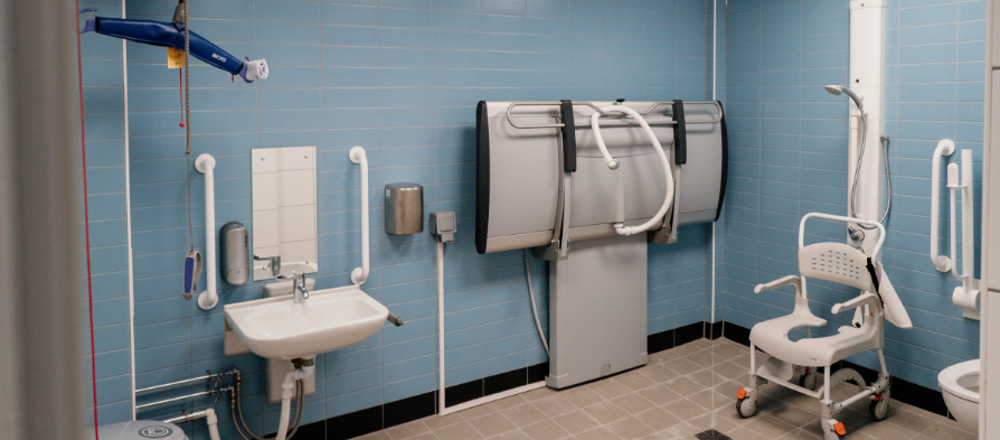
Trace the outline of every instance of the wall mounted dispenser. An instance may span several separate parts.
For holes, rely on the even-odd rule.
[[[416,183],[390,183],[385,186],[385,229],[388,234],[408,235],[417,234],[423,232],[423,189],[421,185]]]
[[[220,231],[220,258],[222,266],[222,277],[228,284],[239,285],[244,284],[249,278],[249,272],[248,234],[246,226],[235,220],[224,225]]]

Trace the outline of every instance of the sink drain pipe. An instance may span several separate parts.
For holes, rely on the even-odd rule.
[[[303,380],[307,379],[313,375],[315,367],[313,358],[307,359],[296,358],[292,361],[296,368],[286,374],[282,387],[282,400],[279,427],[276,436],[276,440],[286,440],[286,436],[288,431],[291,401],[295,390],[296,384],[301,384]],[[299,404],[296,410],[299,414],[298,418],[301,418],[303,398],[303,394],[300,388],[299,397]]]

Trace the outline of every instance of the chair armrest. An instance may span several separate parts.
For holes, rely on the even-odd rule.
[[[870,305],[874,310],[881,307],[880,301],[877,296],[866,291],[865,293],[851,300],[841,303],[836,304],[832,307],[832,311],[834,314],[838,314],[845,310],[853,309],[861,307],[865,305]]]
[[[754,292],[759,294],[761,292],[767,290],[772,290],[786,286],[791,285],[795,288],[796,297],[801,295],[801,280],[799,276],[795,275],[790,275],[768,283],[759,284],[755,287]]]

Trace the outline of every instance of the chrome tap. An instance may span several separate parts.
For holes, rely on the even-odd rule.
[[[302,303],[309,298],[309,293],[306,284],[305,274],[292,271],[293,287],[293,303]]]
[[[277,279],[282,280],[286,280],[290,279],[293,283],[293,289],[292,293],[293,297],[293,303],[302,303],[309,298],[309,294],[306,283],[305,273],[300,273],[293,271],[290,276],[281,275],[277,276]]]
[[[265,257],[260,257],[254,254],[252,258],[256,261],[267,261],[269,262],[265,269],[270,269],[273,277],[278,278],[280,274],[281,264],[281,257],[280,255]]]

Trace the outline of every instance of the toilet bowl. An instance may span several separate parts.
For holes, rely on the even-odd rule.
[[[976,359],[957,364],[947,368],[939,373],[938,381],[943,393],[944,400],[950,412],[963,428],[974,433],[978,432],[979,422],[979,405],[980,399],[979,388],[980,360]]]

